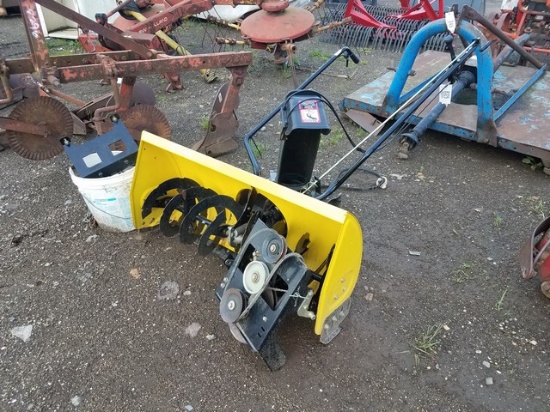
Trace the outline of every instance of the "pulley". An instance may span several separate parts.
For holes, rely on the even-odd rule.
[[[251,261],[246,267],[243,273],[243,285],[246,291],[252,295],[256,294],[262,291],[265,287],[269,274],[269,270],[268,266],[264,263],[260,261]]]
[[[223,294],[220,303],[220,314],[224,322],[229,323],[233,323],[237,321],[243,310],[245,306],[245,298],[240,290],[236,288],[228,288]]]
[[[286,239],[274,231],[263,241],[260,251],[261,256],[264,261],[270,264],[276,263],[286,252],[287,248]]]

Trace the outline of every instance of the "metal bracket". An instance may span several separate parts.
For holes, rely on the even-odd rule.
[[[317,319],[316,318],[316,316],[314,312],[310,310],[309,309],[312,299],[314,295],[314,291],[310,288],[309,290],[305,298],[304,298],[297,311],[297,315],[301,317],[304,317],[313,320]]]
[[[347,316],[349,312],[351,304],[351,299],[352,298],[348,299],[326,319],[323,328],[320,338],[321,343],[326,344],[330,343],[341,331],[340,325]]]

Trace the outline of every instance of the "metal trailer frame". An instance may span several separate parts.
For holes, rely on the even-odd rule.
[[[546,172],[550,172],[550,130],[547,120],[550,115],[550,99],[547,92],[550,87],[550,78],[544,76],[547,67],[528,54],[518,45],[503,35],[515,51],[530,59],[538,67],[500,67],[495,71],[490,48],[476,51],[477,66],[476,105],[465,105],[452,103],[429,125],[430,129],[457,136],[469,140],[503,148],[542,159]],[[342,110],[351,111],[368,112],[376,116],[387,117],[398,109],[399,105],[424,84],[434,70],[445,65],[449,54],[429,51],[418,56],[420,50],[425,41],[435,35],[447,32],[445,20],[437,20],[423,27],[413,38],[406,49],[395,73],[389,72],[344,98],[340,105]],[[483,43],[488,43],[480,30],[471,23],[460,19],[455,32],[466,44],[480,38]],[[409,119],[411,124],[418,124],[437,103],[437,99],[431,103],[427,103]],[[493,96],[495,89],[509,98],[500,107],[495,110]]]

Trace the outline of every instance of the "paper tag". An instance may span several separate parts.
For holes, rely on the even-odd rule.
[[[455,33],[456,25],[455,15],[454,12],[446,12],[445,15],[445,19],[447,28],[450,32],[454,34]]]
[[[439,102],[442,104],[447,105],[451,103],[452,87],[451,83],[447,85],[440,85],[439,88]]]

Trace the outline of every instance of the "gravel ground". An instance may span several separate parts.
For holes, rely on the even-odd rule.
[[[550,411],[548,340],[549,301],[540,294],[538,282],[521,280],[517,252],[535,224],[550,212],[549,177],[523,163],[521,155],[433,133],[426,136],[408,161],[397,160],[394,142],[367,161],[367,166],[389,177],[387,190],[342,190],[342,207],[356,214],[363,228],[364,253],[360,277],[353,295],[352,309],[340,335],[328,346],[320,344],[310,322],[302,318],[287,318],[278,336],[289,362],[274,374],[247,347],[234,340],[221,318],[213,290],[225,273],[223,264],[216,256],[198,257],[195,245],[182,245],[156,230],[112,234],[90,225],[89,212],[68,175],[69,161],[64,155],[42,162],[30,162],[9,151],[1,152],[0,198],[0,410],[7,411],[441,411]],[[157,106],[167,114],[176,142],[189,146],[204,134],[200,121],[207,117],[219,84],[204,84],[197,73],[184,73],[185,90],[167,95],[160,75],[145,78],[157,91]],[[238,116],[244,134],[276,106],[293,87],[292,75],[270,63],[267,54],[256,52],[242,91]],[[334,103],[396,65],[400,55],[363,49],[360,65],[347,67],[340,61],[312,85]],[[314,39],[299,45],[300,68],[295,79],[301,82],[337,48]],[[21,18],[0,19],[1,54],[8,58],[26,53]],[[276,167],[279,125],[276,118],[257,137],[265,171]],[[343,139],[329,139],[319,151],[319,169],[331,163],[350,148]],[[95,82],[65,85],[63,90],[85,100],[104,92]],[[201,49],[203,32],[190,23],[179,32],[194,53]],[[250,170],[243,148],[222,160]],[[349,184],[365,188],[373,183],[368,174],[356,173]],[[174,299],[163,299],[167,282],[175,282],[179,289]],[[345,122],[355,139],[364,135],[357,127]],[[221,79],[229,74],[220,69]]]

